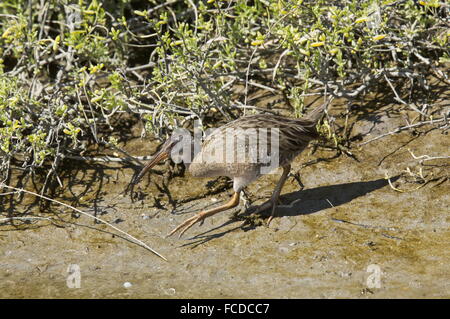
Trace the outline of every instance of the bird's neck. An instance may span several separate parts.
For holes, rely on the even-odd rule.
[[[201,149],[201,142],[198,146],[193,140],[187,144],[183,144],[181,148],[173,158],[175,161],[179,163],[180,157],[181,155],[181,160],[187,169],[188,169],[194,158]]]

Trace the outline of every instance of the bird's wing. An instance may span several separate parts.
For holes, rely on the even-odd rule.
[[[212,156],[212,154],[217,154],[218,150],[225,150],[227,156],[245,156],[247,162],[256,161],[259,155],[261,147],[267,146],[268,153],[272,150],[271,146],[277,143],[280,152],[295,154],[304,149],[311,140],[318,138],[318,134],[315,127],[315,122],[308,119],[296,119],[268,114],[259,114],[241,118],[231,122],[217,129],[211,134],[206,137],[202,145],[202,152],[204,157]],[[235,145],[233,154],[230,154],[230,137],[233,137]]]

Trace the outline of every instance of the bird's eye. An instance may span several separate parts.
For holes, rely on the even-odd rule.
[[[178,137],[173,137],[170,141],[170,146],[172,147],[176,145],[178,143],[183,139],[183,136],[176,136]]]

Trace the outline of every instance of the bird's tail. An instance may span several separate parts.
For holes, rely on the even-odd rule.
[[[317,123],[322,117],[325,113],[325,111],[332,100],[332,98],[330,98],[323,104],[317,107],[308,113],[305,117],[315,123]]]

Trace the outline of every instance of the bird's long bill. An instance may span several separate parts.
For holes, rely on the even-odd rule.
[[[135,183],[139,182],[140,179],[145,175],[147,171],[160,162],[168,158],[169,158],[169,153],[166,151],[161,150],[161,151],[158,152],[148,164],[144,166],[144,167],[136,178],[135,181]]]

